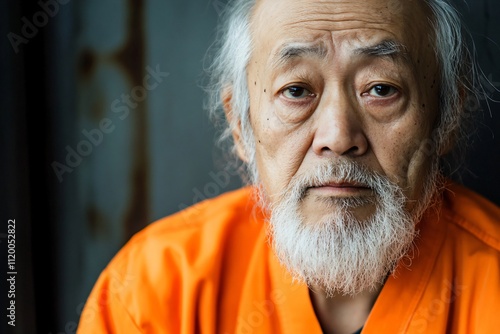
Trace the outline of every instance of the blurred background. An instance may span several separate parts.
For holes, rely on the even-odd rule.
[[[238,187],[240,183],[234,167],[225,164],[224,152],[214,146],[216,133],[203,108],[203,57],[214,39],[217,21],[228,0],[175,1],[171,0],[43,0],[39,1],[13,0],[0,3],[0,42],[1,176],[2,229],[0,233],[2,264],[0,280],[6,282],[6,227],[8,219],[16,219],[16,327],[7,329],[15,333],[74,333],[84,302],[100,272],[123,244],[136,232],[151,222],[202,200]],[[478,134],[474,138],[462,182],[500,205],[500,105],[483,100]],[[484,84],[488,98],[500,100],[500,77],[500,2],[493,0],[477,0],[467,3],[457,0],[456,4],[474,39],[479,61],[484,73]],[[6,289],[2,284],[2,311],[6,306]],[[1,332],[7,332],[5,317],[2,312]]]

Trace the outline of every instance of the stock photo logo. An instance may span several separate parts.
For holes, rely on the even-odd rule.
[[[38,3],[40,10],[34,13],[30,19],[25,16],[21,18],[22,25],[21,30],[17,33],[11,31],[6,35],[15,53],[19,53],[21,45],[27,44],[38,35],[40,29],[44,28],[59,12],[61,5],[67,5],[71,0],[52,0],[44,1],[40,0]]]
[[[95,147],[99,146],[104,142],[105,136],[111,134],[116,128],[117,122],[109,118],[102,118],[96,127],[90,130],[84,129],[80,132],[85,139],[80,140],[74,148],[69,145],[65,146],[66,154],[64,163],[57,161],[52,161],[51,166],[59,182],[63,182],[63,177],[65,173],[71,173],[83,162],[84,158],[91,155]],[[146,70],[147,74],[143,78],[142,84],[132,88],[129,93],[122,93],[119,98],[114,99],[111,104],[110,108],[114,116],[117,116],[120,121],[124,121],[130,115],[130,111],[136,109],[139,103],[145,100],[150,92],[157,88],[170,73],[161,71],[160,66],[156,65],[155,69],[147,65]]]

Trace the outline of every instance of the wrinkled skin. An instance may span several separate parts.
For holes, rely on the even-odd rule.
[[[411,212],[421,195],[433,156],[425,148],[435,127],[438,114],[438,68],[434,54],[429,21],[430,14],[421,1],[409,0],[306,1],[260,0],[254,9],[252,20],[253,53],[246,71],[250,97],[250,119],[256,145],[255,157],[261,186],[270,205],[280,200],[293,178],[305,173],[320,162],[344,159],[355,161],[388,178],[403,188],[408,200],[406,207]],[[352,332],[363,325],[380,290],[361,293],[356,297],[325,298],[319,290],[311,296],[318,317],[325,332]],[[357,184],[328,184],[309,189],[301,204],[301,213],[306,223],[313,224],[329,213],[329,203],[317,199],[356,196],[375,196],[370,189]],[[402,47],[392,56],[375,56],[363,51],[384,41],[391,41]],[[372,203],[351,210],[361,220],[374,213],[375,208]],[[247,160],[238,130],[234,138],[241,158]],[[297,51],[297,44],[307,51]]]
[[[354,160],[387,177],[406,190],[409,211],[419,198],[429,165],[429,155],[422,148],[429,139],[436,120],[438,104],[437,67],[428,30],[427,11],[415,1],[398,2],[378,1],[316,1],[294,2],[275,0],[258,2],[252,19],[253,53],[247,70],[250,99],[250,117],[256,144],[256,160],[261,184],[268,199],[272,202],[278,199],[293,177],[305,172],[321,160],[344,158]],[[305,197],[303,211],[307,221],[314,222],[328,209],[317,201],[318,196],[371,196],[369,189],[324,187],[312,191],[313,196]],[[388,39],[402,45],[404,50],[396,56],[376,57],[357,53],[361,48],[375,45]],[[309,45],[322,49],[322,54],[302,54],[280,62],[276,61],[284,46],[297,43]],[[354,210],[359,219],[373,213],[374,208],[368,205]]]

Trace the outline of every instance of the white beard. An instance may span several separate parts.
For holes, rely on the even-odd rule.
[[[417,234],[415,227],[416,222],[429,204],[435,189],[436,172],[430,172],[434,178],[427,183],[423,199],[410,215],[405,209],[407,199],[401,188],[387,179],[351,161],[342,160],[318,167],[307,175],[294,178],[280,201],[271,207],[270,236],[275,252],[281,263],[288,269],[295,279],[306,283],[310,286],[318,286],[330,296],[334,294],[354,295],[366,290],[370,290],[383,283],[387,276],[393,272],[400,259],[408,253]],[[375,196],[337,199],[327,199],[332,211],[320,221],[305,221],[300,212],[301,202],[308,195],[307,187],[323,184],[331,181],[342,182],[356,182],[364,184],[371,188]],[[352,209],[370,203],[375,204],[375,214],[363,221],[356,219],[352,213]]]

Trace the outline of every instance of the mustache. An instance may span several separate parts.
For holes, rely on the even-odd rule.
[[[287,188],[285,193],[295,192],[299,194],[301,199],[306,195],[308,189],[316,187],[325,186],[333,184],[368,188],[380,195],[381,189],[387,189],[395,184],[389,178],[358,162],[346,159],[334,159],[336,160],[326,161],[303,173],[294,177]]]

